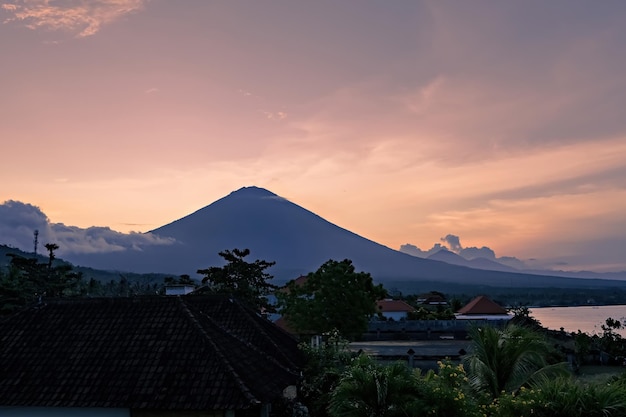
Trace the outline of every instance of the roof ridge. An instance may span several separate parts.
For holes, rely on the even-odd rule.
[[[293,371],[293,369],[279,362],[278,360],[259,348],[254,344],[244,339],[229,331],[221,325],[214,319],[196,306],[191,306],[201,314],[204,319],[208,321],[228,338],[234,339],[241,344],[254,351],[254,352],[267,359],[288,373],[295,375],[299,375],[299,373]],[[299,367],[295,364],[287,357],[286,357],[281,350],[281,354],[296,370]],[[240,301],[230,298],[229,300],[231,303],[238,304],[241,308],[245,310],[245,306],[242,306]],[[265,334],[264,328],[258,327],[257,328]],[[277,344],[272,344],[278,349]]]
[[[284,352],[276,342],[270,337],[268,337],[266,329],[256,320],[252,320],[253,324],[256,328],[260,330],[266,340],[270,342],[271,345],[275,347],[275,350],[279,352],[282,358],[286,360],[292,366],[297,369],[298,367]],[[244,311],[244,313],[250,315],[254,314],[256,318],[256,313],[253,313],[251,309],[243,304],[240,300],[234,300],[240,309]],[[249,346],[258,351],[259,349],[254,345],[241,339],[235,335],[231,335]],[[272,361],[284,368],[290,370],[282,364],[272,357]],[[280,328],[281,332],[284,331]],[[292,336],[286,334],[290,337]],[[268,322],[270,324],[272,323]]]
[[[185,302],[182,297],[179,297],[179,306],[189,318],[194,326],[199,330],[201,334],[211,345],[233,376],[235,381],[239,386],[244,396],[252,402],[259,405],[262,402],[254,396],[241,377],[233,367],[227,355],[224,355],[221,349],[212,339]],[[222,330],[222,327],[217,326]]]
[[[276,359],[260,349],[255,345],[226,330],[211,317],[201,311],[201,314],[215,326],[217,327],[225,334],[229,337],[233,338],[263,356],[267,358],[275,364],[287,372],[296,375],[299,373],[294,373],[293,370],[281,363]],[[288,361],[290,365],[297,369],[299,367],[294,363],[284,353],[269,337],[266,337],[284,359]],[[240,301],[232,298],[231,301],[237,304],[246,314],[250,314],[249,309],[242,305]],[[265,330],[258,324],[256,320],[252,320],[255,327],[260,330],[265,337],[266,333]]]

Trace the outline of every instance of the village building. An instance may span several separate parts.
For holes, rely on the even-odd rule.
[[[195,296],[65,300],[47,301],[0,320],[0,416],[36,416],[163,417],[168,416],[197,417],[267,417],[273,405],[285,396],[292,398],[299,380],[302,358],[295,339],[236,300],[227,296]]]
[[[415,311],[415,308],[404,301],[400,300],[389,299],[377,300],[377,310],[384,319],[391,320],[406,320],[409,313]]]
[[[455,314],[457,320],[510,320],[512,317],[507,310],[496,303],[486,296],[482,295],[472,300]]]
[[[449,305],[443,294],[431,292],[431,293],[422,294],[418,296],[416,301],[418,304],[435,306],[440,305]]]

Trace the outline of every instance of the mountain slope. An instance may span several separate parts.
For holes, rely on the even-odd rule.
[[[279,281],[284,281],[315,270],[328,259],[351,259],[358,270],[370,272],[377,282],[414,280],[515,287],[540,286],[597,286],[597,281],[554,278],[497,271],[484,271],[411,256],[391,249],[330,223],[319,216],[265,189],[254,187],[244,187],[187,216],[151,231],[161,236],[174,238],[176,243],[169,246],[154,246],[135,251],[83,255],[70,257],[73,262],[96,268],[138,272],[159,272],[173,274],[193,274],[199,269],[222,264],[222,259],[216,254],[224,249],[247,248],[251,250],[250,259],[263,259],[277,263],[270,271]]]

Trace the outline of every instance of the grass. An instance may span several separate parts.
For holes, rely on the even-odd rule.
[[[595,365],[585,365],[580,368],[579,372],[576,376],[579,381],[586,383],[603,383],[613,376],[618,376],[623,374],[626,372],[626,368],[622,366],[611,366],[603,365],[605,366]]]

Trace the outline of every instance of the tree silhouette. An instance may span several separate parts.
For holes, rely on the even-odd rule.
[[[257,310],[273,310],[273,306],[269,304],[267,297],[277,286],[267,282],[274,277],[265,271],[276,263],[263,260],[256,260],[248,263],[244,258],[251,254],[249,249],[235,249],[220,252],[218,253],[228,263],[220,268],[215,266],[196,271],[203,276],[202,283],[207,285],[208,292],[231,295],[246,303]]]
[[[547,359],[550,352],[549,346],[543,336],[535,330],[515,325],[510,325],[503,329],[487,325],[481,327],[475,326],[471,328],[469,334],[472,341],[471,353],[467,355],[464,359],[470,383],[475,389],[489,393],[494,398],[505,392],[511,393],[535,379],[547,375],[560,375],[567,372],[562,363],[550,365]]]
[[[381,285],[374,285],[370,273],[356,272],[351,260],[346,259],[341,262],[330,260],[323,264],[316,272],[308,274],[304,282],[290,281],[284,290],[277,294],[281,311],[290,326],[302,333],[324,334],[336,329],[343,337],[354,337],[363,333],[371,316],[376,313],[376,301],[385,297],[386,292]]]
[[[397,362],[389,365],[379,365],[363,354],[354,363],[343,376],[332,393],[328,408],[330,415],[334,417],[398,417],[411,415],[417,398],[417,392],[416,375],[405,364]]]
[[[7,254],[11,259],[7,273],[0,277],[0,299],[2,303],[1,310],[5,312],[9,312],[20,306],[30,303],[42,297],[61,297],[78,295],[80,291],[80,286],[82,279],[82,274],[74,271],[70,265],[65,263],[54,264],[56,257],[54,252],[60,247],[56,244],[48,242],[45,246],[48,251],[48,261],[44,263],[38,263],[36,258],[28,258],[14,254]]]

